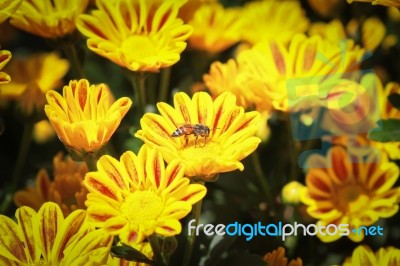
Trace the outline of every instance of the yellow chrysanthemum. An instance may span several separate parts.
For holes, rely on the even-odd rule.
[[[390,82],[384,87],[386,88],[381,87],[379,91],[379,97],[380,111],[381,119],[400,119],[400,111],[392,106],[387,97],[392,94],[400,94],[400,84],[395,82]],[[372,142],[374,146],[375,146],[385,151],[388,155],[390,159],[396,160],[400,159],[400,142]]]
[[[184,1],[170,0],[163,1],[155,0],[126,0],[116,1],[101,0],[97,2],[98,10],[92,11],[91,15],[83,15],[78,18],[77,25],[82,34],[88,37],[87,45],[89,49],[121,66],[125,67],[133,71],[151,71],[155,72],[162,68],[168,67],[176,63],[180,58],[180,54],[186,47],[185,41],[190,35],[192,31],[192,27],[184,24],[182,20],[177,17],[178,12]]]
[[[359,245],[353,252],[351,257],[348,258],[344,261],[343,266],[368,266],[391,265],[395,266],[396,265],[400,265],[400,249],[392,247],[381,248],[374,253],[368,246],[364,245]]]
[[[242,32],[242,39],[251,43],[255,44],[261,41],[280,41],[287,45],[296,33],[302,33],[307,30],[309,22],[305,15],[305,13],[302,9],[299,1],[261,0],[263,1],[253,1],[245,5],[242,15],[244,20],[245,20]]]
[[[236,170],[243,170],[244,166],[240,161],[253,152],[260,142],[260,138],[253,136],[259,127],[260,113],[256,111],[246,113],[243,108],[236,105],[236,98],[233,94],[225,92],[214,100],[206,92],[199,92],[194,94],[191,100],[187,94],[181,92],[174,95],[174,107],[162,102],[156,104],[161,115],[147,113],[141,120],[142,129],[134,135],[160,151],[167,162],[177,159],[185,165],[185,175],[192,177],[197,177],[207,181],[211,180],[216,174]],[[175,130],[176,136],[172,136]]]
[[[45,94],[47,91],[56,89],[62,85],[62,79],[67,73],[69,68],[69,64],[67,60],[60,58],[58,54],[54,53],[42,53],[40,54],[33,54],[32,56],[25,58],[15,58],[7,67],[7,71],[12,77],[12,81],[0,87],[0,97],[7,99],[17,100],[19,108],[26,114],[31,114],[34,112],[42,112],[45,104]]]
[[[48,103],[45,107],[45,111],[52,125],[61,141],[68,147],[80,152],[93,152],[99,149],[108,142],[132,104],[132,101],[127,97],[123,97],[114,102],[111,101],[111,97],[108,87],[104,84],[94,85],[90,85],[86,79],[77,80],[70,81],[69,86],[63,86],[63,97],[57,91],[49,91],[46,95]]]
[[[88,208],[88,216],[95,226],[103,228],[110,234],[119,235],[121,242],[132,245],[141,242],[148,236],[154,233],[165,236],[173,236],[179,234],[182,229],[179,220],[185,217],[191,210],[193,205],[204,197],[206,193],[205,186],[198,184],[190,184],[190,180],[184,176],[183,165],[177,160],[170,162],[166,167],[162,156],[157,151],[144,145],[137,155],[129,151],[124,153],[119,160],[107,155],[101,157],[97,163],[98,172],[89,172],[86,176],[84,182],[89,192],[86,204]]]
[[[280,247],[275,250],[266,254],[263,258],[263,259],[266,263],[269,266],[302,266],[302,259],[298,258],[291,260],[288,264],[288,260],[285,256],[285,249],[282,247]]]
[[[11,54],[9,51],[5,50],[0,50],[0,69],[1,71],[11,58]],[[0,73],[0,85],[6,84],[6,83],[10,82],[11,78],[10,77],[7,73],[1,72]],[[1,89],[0,91],[0,99],[1,97]]]
[[[379,157],[377,153],[371,153],[364,157],[359,156],[355,153],[350,154],[343,147],[335,146],[328,151],[326,158],[321,155],[312,155],[309,159],[308,163],[312,166],[320,165],[321,168],[310,168],[306,177],[306,182],[307,190],[304,191],[302,198],[303,203],[307,205],[307,211],[309,215],[318,220],[321,226],[326,226],[332,224],[349,224],[350,233],[348,236],[352,241],[359,242],[364,238],[364,230],[357,230],[361,226],[370,226],[381,218],[387,218],[392,216],[397,213],[399,207],[400,193],[400,187],[392,188],[399,176],[399,169],[396,164],[388,161],[383,155]],[[316,234],[322,241],[327,242],[335,241],[341,237],[337,231],[335,232],[330,231],[330,234]],[[356,229],[360,234],[355,234],[351,233],[352,229]]]
[[[400,7],[400,0],[347,0],[348,3],[357,2],[369,2],[373,4],[374,5],[380,5],[389,6]]]
[[[57,265],[61,266],[76,265],[97,265],[106,261],[109,251],[113,239],[106,234],[101,230],[96,230],[87,224],[85,219],[86,215],[85,210],[77,210],[73,212],[68,216],[64,217],[58,205],[52,202],[46,202],[37,213],[29,207],[22,207],[17,210],[15,215],[18,222],[0,214],[0,265]]]
[[[88,170],[86,164],[82,163],[77,163],[68,157],[63,159],[63,153],[58,153],[53,160],[53,166],[54,170],[53,175],[53,180],[50,180],[48,172],[44,169],[41,169],[36,176],[36,183],[34,187],[29,187],[23,191],[17,191],[14,195],[14,201],[17,206],[27,206],[32,208],[37,211],[45,202],[50,201],[57,203],[60,206],[65,216],[77,209],[87,209],[84,204],[88,192],[83,183],[84,177]]]
[[[218,95],[225,90],[231,91],[237,95],[242,95],[238,98],[241,105],[246,106],[254,105],[257,111],[270,111],[274,109],[285,111],[297,111],[303,108],[309,108],[315,106],[323,106],[327,107],[334,106],[340,97],[347,93],[355,99],[363,89],[351,80],[344,80],[342,76],[356,70],[364,52],[350,40],[343,42],[341,47],[338,43],[332,43],[318,36],[308,37],[298,33],[292,40],[288,48],[281,42],[260,42],[251,49],[240,52],[235,63],[229,60],[226,64],[214,63],[211,68],[210,74],[203,77],[213,95]]]
[[[364,21],[362,25],[360,34],[363,48],[369,51],[374,51],[384,39],[386,32],[386,28],[380,19],[374,17],[370,17]],[[312,24],[309,30],[310,36],[318,35],[328,40],[333,43],[339,43],[343,40],[347,38],[352,38],[355,33],[349,32],[345,27],[340,20],[335,19],[328,23],[317,22]],[[355,20],[348,24],[357,23],[356,27],[359,27],[358,23]]]
[[[88,0],[44,0],[40,1],[24,0],[19,8],[12,16],[10,22],[13,26],[30,33],[36,35],[46,38],[60,38],[72,33],[76,28],[75,21],[79,14],[84,13],[88,4]]]
[[[222,63],[218,61],[211,64],[209,73],[204,75],[203,78],[205,84],[212,94],[212,95],[217,96],[227,91],[231,92],[236,96],[238,105],[248,109],[254,108],[258,110],[268,109],[260,107],[265,105],[265,98],[263,94],[261,94],[259,90],[250,90],[244,85],[246,81],[242,80],[244,71],[243,67],[237,61],[233,59],[229,59],[226,63]]]
[[[0,0],[0,24],[2,23],[14,13],[20,6],[22,2],[22,0]]]
[[[189,39],[189,46],[194,49],[205,51],[212,53],[217,53],[225,50],[240,40],[241,30],[243,26],[242,14],[240,8],[224,8],[223,4],[215,3],[214,4],[202,5],[194,14],[193,18],[189,21],[189,25],[193,26],[193,32]]]

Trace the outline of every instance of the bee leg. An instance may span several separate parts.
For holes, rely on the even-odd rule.
[[[204,139],[204,143],[203,147],[205,147],[207,139],[207,136],[205,136]]]
[[[188,136],[186,135],[184,135],[185,143],[184,147],[186,147],[188,144]]]
[[[195,149],[196,147],[198,137],[198,135],[196,135],[195,142]]]

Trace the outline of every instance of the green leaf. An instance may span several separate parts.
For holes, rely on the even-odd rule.
[[[153,264],[153,261],[147,258],[147,256],[142,253],[138,250],[128,245],[122,243],[122,246],[115,246],[111,247],[111,256],[130,261],[134,261],[149,264]]]
[[[369,131],[368,136],[369,139],[380,142],[400,142],[400,120],[398,119],[388,119],[386,120],[382,120],[378,121],[378,127],[373,129]]]
[[[399,109],[400,109],[400,94],[390,94],[388,97],[388,99],[390,103],[394,108]]]

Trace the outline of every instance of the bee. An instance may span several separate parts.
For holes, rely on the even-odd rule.
[[[197,140],[199,136],[204,137],[204,147],[206,144],[207,137],[208,137],[211,131],[211,130],[208,126],[198,123],[196,124],[185,124],[177,128],[171,135],[173,137],[177,137],[184,136],[185,140],[185,146],[187,146],[188,142],[188,136],[193,135],[191,134],[195,135],[195,148],[196,146]]]

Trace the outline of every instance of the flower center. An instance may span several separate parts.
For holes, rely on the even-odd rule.
[[[124,215],[130,224],[140,225],[139,224],[153,223],[158,218],[162,211],[164,207],[164,203],[161,197],[154,192],[150,191],[136,191],[128,196],[122,206],[122,211]]]
[[[205,159],[209,160],[210,157],[217,157],[221,154],[221,150],[220,146],[216,143],[207,140],[206,143],[204,139],[205,138],[199,137],[196,142],[196,145],[194,139],[189,141],[188,145],[186,146],[182,146],[181,153],[181,157],[187,160],[199,161],[203,161],[203,159]]]
[[[337,196],[339,209],[348,214],[353,214],[361,212],[367,208],[370,201],[370,198],[365,190],[360,186],[356,184],[348,185],[340,188],[337,192]]]
[[[156,47],[156,43],[150,38],[146,36],[134,35],[132,35],[122,42],[121,49],[126,56],[128,61],[136,61],[151,57],[155,55]]]

